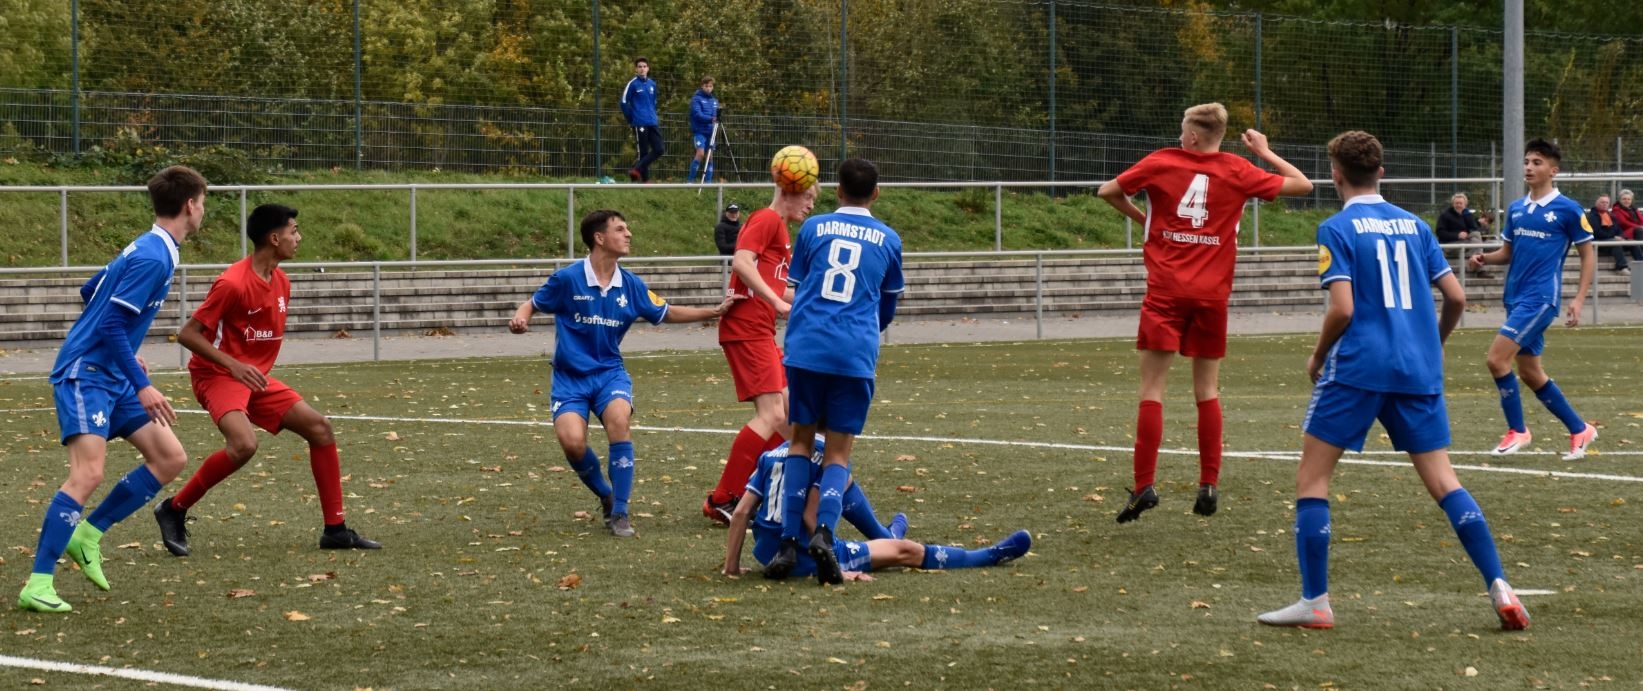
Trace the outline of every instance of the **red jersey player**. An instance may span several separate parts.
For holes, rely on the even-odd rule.
[[[324,531],[318,543],[322,549],[378,549],[382,546],[345,526],[338,454],[330,422],[282,382],[268,375],[278,356],[285,328],[290,292],[290,281],[277,265],[294,256],[301,239],[295,208],[274,204],[259,205],[247,218],[247,234],[256,247],[252,254],[227,268],[211,285],[205,300],[179,332],[177,341],[194,353],[188,364],[195,397],[209,413],[226,440],[226,447],[211,454],[177,494],[158,503],[155,510],[164,546],[175,556],[189,555],[185,513],[211,489],[253,458],[259,446],[254,426],[275,434],[289,428],[308,441],[311,465],[323,514]]]
[[[1193,359],[1193,386],[1197,403],[1201,485],[1193,512],[1207,516],[1216,512],[1222,441],[1222,414],[1218,399],[1218,368],[1226,349],[1227,312],[1236,255],[1236,238],[1243,209],[1250,197],[1271,200],[1280,195],[1305,195],[1313,188],[1302,172],[1269,149],[1265,135],[1250,129],[1242,134],[1245,147],[1280,173],[1267,173],[1239,156],[1218,151],[1228,123],[1225,106],[1213,103],[1187,108],[1181,126],[1180,147],[1153,152],[1100,188],[1099,196],[1129,217],[1145,225],[1143,255],[1149,281],[1141,309],[1137,348],[1141,353],[1140,402],[1133,461],[1135,487],[1117,522],[1128,523],[1159,503],[1153,486],[1163,426],[1162,401],[1170,365],[1176,352]],[[1146,191],[1148,211],[1144,214],[1130,200],[1131,195]]]
[[[787,223],[801,223],[811,211],[818,193],[815,184],[800,193],[790,193],[778,188],[770,205],[751,214],[739,235],[731,262],[732,273],[729,289],[732,295],[752,298],[737,301],[719,322],[719,339],[731,371],[738,399],[754,403],[755,415],[737,434],[718,484],[703,503],[703,514],[716,521],[727,524],[741,494],[757,465],[760,454],[781,444],[790,434],[787,423],[786,380],[781,351],[775,339],[777,319],[790,311],[786,273],[791,254],[791,242]]]

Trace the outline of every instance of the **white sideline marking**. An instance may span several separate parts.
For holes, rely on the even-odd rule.
[[[1084,451],[1133,452],[1133,447],[1053,442],[1016,441],[897,435],[862,435],[859,439],[961,444]],[[538,427],[551,427],[551,422],[532,420],[514,420],[355,415],[328,415],[329,419],[378,422],[433,423]],[[1456,464],[1454,468],[1461,470],[1565,479],[1578,479],[1643,483],[1643,477],[1597,473],[1585,473],[1521,468]],[[1222,457],[1270,460],[1298,461],[1299,453],[1295,451],[1243,451],[1225,450]],[[700,428],[632,426],[633,431],[653,433],[680,433],[734,435],[739,430]],[[1361,458],[1342,457],[1341,464],[1383,467],[1408,467],[1408,461],[1385,461]],[[1187,449],[1160,449],[1159,453],[1180,456],[1196,456],[1198,451]],[[1622,456],[1643,456],[1643,451],[1615,451],[1593,455]],[[1488,451],[1451,451],[1450,456],[1491,455]],[[52,410],[56,408],[16,408],[0,412],[35,412]],[[177,413],[206,414],[204,410],[177,408]],[[1399,452],[1374,451],[1363,455],[1403,455]]]
[[[1559,592],[1554,590],[1540,589],[1514,589],[1515,593],[1520,596],[1546,596],[1559,594]]]
[[[290,691],[281,687],[277,687],[211,679],[192,676],[144,670],[41,660],[4,655],[0,655],[0,666],[77,674],[115,677],[140,681],[223,691]]]

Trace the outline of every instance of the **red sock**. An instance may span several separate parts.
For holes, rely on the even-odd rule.
[[[759,456],[765,448],[767,441],[749,426],[744,426],[735,437],[726,464],[718,483],[711,496],[713,503],[726,503],[741,493],[757,466]]]
[[[340,461],[336,443],[323,446],[310,446],[310,463],[323,513],[324,524],[328,526],[341,525],[344,521],[344,514],[341,485]]]
[[[1133,462],[1133,468],[1136,490],[1154,484],[1158,457],[1163,435],[1163,411],[1161,402],[1144,400],[1140,403],[1137,423]]]
[[[763,451],[766,452],[773,450],[788,440],[778,432],[773,432],[770,438],[764,443]]]
[[[174,507],[185,511],[199,501],[210,489],[224,480],[237,470],[238,466],[229,459],[225,449],[220,449],[207,457],[200,467],[186,483],[173,499]]]
[[[1200,484],[1217,485],[1222,462],[1223,426],[1223,417],[1218,398],[1198,402],[1198,442],[1200,457]]]

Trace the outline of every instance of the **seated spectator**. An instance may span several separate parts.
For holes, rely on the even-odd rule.
[[[1593,206],[1586,215],[1595,239],[1601,241],[1621,239],[1621,227],[1616,215],[1611,208],[1611,201],[1609,195],[1600,195]],[[1629,275],[1628,248],[1615,246],[1600,248],[1601,253],[1614,257],[1614,270],[1624,275]]]
[[[1643,216],[1633,204],[1634,200],[1633,192],[1628,189],[1622,189],[1618,196],[1618,202],[1611,210],[1619,227],[1621,237],[1627,240],[1643,240],[1637,231],[1643,224]],[[1643,253],[1643,249],[1633,248]]]
[[[1434,231],[1441,244],[1480,242],[1483,225],[1479,221],[1478,214],[1468,207],[1468,196],[1462,192],[1451,196],[1450,207],[1441,212],[1434,227]]]
[[[740,208],[738,204],[732,203],[727,206],[715,228],[715,244],[720,254],[726,256],[734,255],[740,230]]]

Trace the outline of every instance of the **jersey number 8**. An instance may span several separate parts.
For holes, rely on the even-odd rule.
[[[828,262],[830,267],[824,274],[820,295],[825,299],[848,303],[852,299],[856,281],[854,270],[860,266],[862,248],[860,244],[852,241],[836,239],[830,243],[828,251]]]

